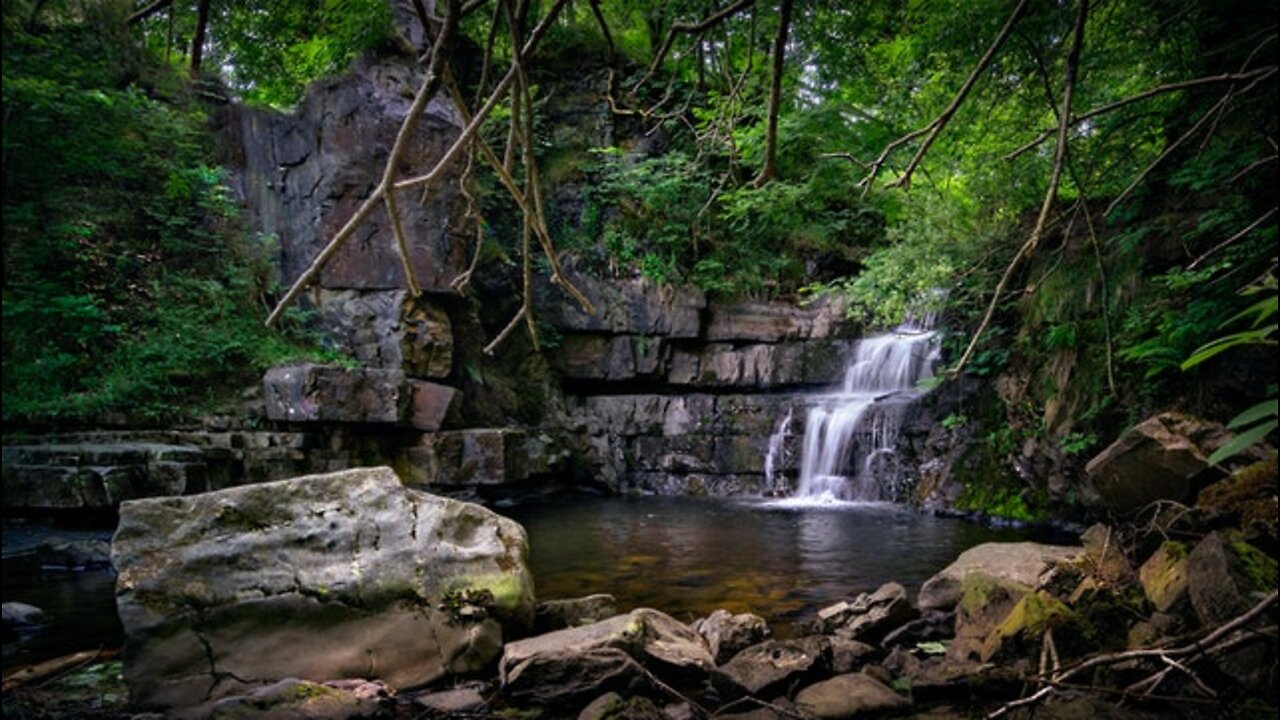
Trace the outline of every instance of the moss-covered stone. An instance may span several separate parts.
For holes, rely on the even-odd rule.
[[[1139,569],[1138,577],[1146,598],[1158,612],[1168,612],[1181,600],[1186,597],[1187,587],[1187,559],[1189,551],[1185,544],[1175,541],[1165,541],[1147,560]]]
[[[1083,627],[1079,618],[1065,603],[1048,593],[1041,591],[1024,595],[1003,620],[985,638],[981,652],[981,658],[984,662],[1018,656],[1029,653],[1033,648],[1038,646],[1046,630],[1063,628],[1068,626]]]

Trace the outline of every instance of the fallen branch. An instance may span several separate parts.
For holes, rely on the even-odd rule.
[[[1050,694],[1069,679],[1094,668],[1136,660],[1156,659],[1167,666],[1161,670],[1119,691],[1126,696],[1135,696],[1138,690],[1147,689],[1147,699],[1155,699],[1153,692],[1163,678],[1174,669],[1182,670],[1189,674],[1198,686],[1203,685],[1189,668],[1189,662],[1203,655],[1221,653],[1237,645],[1263,637],[1269,637],[1275,630],[1274,626],[1255,632],[1236,633],[1273,607],[1277,601],[1277,592],[1273,591],[1251,609],[1232,620],[1214,629],[1201,638],[1178,647],[1131,650],[1094,656],[1046,677],[1034,678],[1045,685],[1030,696],[1008,702],[986,716],[990,720],[997,718],[1016,708],[1036,703]],[[1118,692],[1110,689],[1099,689],[1108,692]]]
[[[910,177],[938,136],[962,104],[979,77],[988,67],[1018,21],[1024,14],[1028,5],[1028,0],[1020,0],[995,39],[973,69],[949,105],[930,123],[889,143],[875,160],[869,163],[870,171],[860,184],[863,188],[862,196],[866,197],[881,169],[894,150],[927,133],[926,137],[901,176],[889,184],[890,187],[909,187]]]
[[[1158,95],[1201,86],[1229,82],[1233,83],[1244,80],[1249,80],[1275,71],[1276,66],[1269,66],[1242,73],[1230,73],[1193,79],[1174,83],[1164,84],[1129,97],[1103,105],[1073,117],[1070,123],[1073,127],[1089,119],[1150,98]],[[1004,160],[1012,160],[1043,143],[1056,131],[1058,127],[1051,127],[1043,130],[1036,138],[1005,155]]]
[[[5,674],[0,692],[7,694],[13,690],[52,679],[96,661],[113,659],[119,656],[121,651],[117,649],[101,649],[77,652],[32,665],[19,668]]]

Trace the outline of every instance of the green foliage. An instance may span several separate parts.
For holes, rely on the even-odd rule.
[[[961,413],[952,413],[943,418],[940,424],[944,429],[951,430],[961,428],[968,424],[969,418],[965,415]]]
[[[244,237],[220,170],[210,165],[202,112],[179,96],[170,100],[153,99],[138,79],[149,78],[151,87],[182,85],[127,37],[107,37],[100,27],[124,26],[118,17],[90,15],[49,25],[5,22],[3,100],[9,116],[4,126],[4,421],[82,421],[107,413],[124,413],[136,420],[187,415],[251,378],[265,365],[299,354],[294,342],[263,329],[261,299],[273,280],[268,247]]]
[[[1059,438],[1059,446],[1063,453],[1067,455],[1079,455],[1089,450],[1098,444],[1098,437],[1092,433],[1070,432]]]

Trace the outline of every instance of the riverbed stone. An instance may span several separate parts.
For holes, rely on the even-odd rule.
[[[724,696],[733,697],[748,695],[766,698],[792,683],[815,679],[829,669],[829,645],[824,637],[810,636],[804,638],[784,640],[768,640],[744,649],[715,671],[713,678],[714,683]]]
[[[111,553],[117,570],[117,605],[126,636],[124,672],[135,705],[165,711],[189,708],[293,676],[319,681],[355,676],[381,680],[396,688],[418,686],[452,674],[478,671],[498,656],[505,632],[528,626],[533,614],[532,581],[526,566],[527,539],[521,526],[481,507],[405,488],[388,467],[359,469],[234,488],[191,497],[160,498],[123,503]]]
[[[951,564],[925,582],[920,591],[917,602],[919,609],[948,610],[960,602],[964,578],[973,573],[980,573],[1026,586],[1037,587],[1043,574],[1057,563],[1070,561],[1082,551],[1082,547],[1051,545],[1029,542],[1015,543],[985,543],[965,551]]]
[[[649,698],[642,696],[634,696],[625,699],[616,692],[609,692],[597,698],[585,707],[577,716],[578,720],[668,720],[667,715]]]
[[[911,702],[874,678],[861,673],[851,673],[837,676],[802,689],[796,696],[796,706],[804,715],[820,720],[844,720],[869,716],[901,714],[910,709]]]
[[[769,635],[769,629],[765,620],[760,616],[750,613],[733,614],[723,609],[717,609],[708,616],[694,622],[691,627],[704,638],[717,664],[726,662],[743,649],[763,640]]]
[[[616,598],[609,594],[600,593],[578,598],[556,599],[539,602],[535,608],[535,633],[543,633],[590,624],[618,615]]]
[[[642,608],[594,623],[560,630],[509,643],[505,646],[499,666],[504,692],[515,698],[541,698],[552,693],[557,684],[563,684],[559,691],[574,696],[613,689],[612,685],[622,682],[630,683],[635,670],[615,657],[616,652],[641,664],[650,671],[673,682],[702,678],[714,667],[714,661],[702,638],[687,626],[656,610]]]
[[[242,695],[223,698],[213,703],[209,716],[210,720],[354,720],[368,718],[385,717],[392,703],[390,690],[384,684],[362,680],[350,680],[322,683],[294,678],[287,678]]]
[[[479,713],[485,710],[488,705],[479,687],[471,686],[466,686],[449,689],[423,693],[416,695],[413,699],[414,706],[431,712],[446,714]]]
[[[623,649],[598,646],[582,649],[567,647],[548,650],[531,655],[512,667],[503,666],[502,688],[505,695],[515,702],[544,706],[573,706],[591,697],[607,692],[618,692],[628,696],[643,692],[651,687],[651,681],[643,668]]]
[[[834,632],[839,635],[863,642],[877,643],[888,633],[898,627],[918,618],[920,614],[912,604],[904,587],[897,583],[891,582],[883,585],[874,592],[861,594],[851,605],[848,617]]]
[[[1007,618],[1021,599],[1034,591],[1032,587],[1003,577],[995,576],[979,571],[971,571],[964,575],[961,597],[958,603],[954,638],[947,649],[947,659],[958,661],[976,660],[982,657],[988,638]]]

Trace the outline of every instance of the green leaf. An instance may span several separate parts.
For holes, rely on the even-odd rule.
[[[1280,411],[1280,402],[1275,398],[1258,404],[1244,411],[1230,421],[1226,428],[1233,430],[1250,425],[1266,417],[1275,417]]]
[[[1280,424],[1277,420],[1272,420],[1238,435],[1211,455],[1208,459],[1209,465],[1216,465],[1227,459],[1240,453],[1265,437]]]

